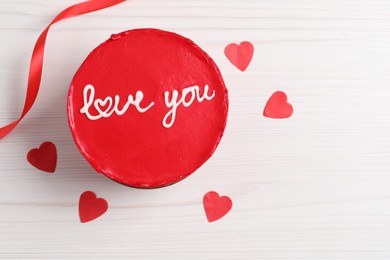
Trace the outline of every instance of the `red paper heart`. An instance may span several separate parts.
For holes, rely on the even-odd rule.
[[[242,42],[238,45],[234,43],[232,43],[226,46],[225,50],[225,54],[229,61],[241,71],[245,71],[246,69],[249,65],[253,56],[254,51],[254,47],[253,46],[250,42],[246,41],[245,41],[243,42]]]
[[[27,159],[30,164],[40,170],[51,173],[54,173],[56,168],[57,160],[57,155],[56,146],[51,142],[45,142],[41,144],[39,148],[35,148],[29,151],[27,155]]]
[[[227,214],[231,209],[232,207],[232,201],[229,197],[225,196],[219,196],[218,192],[211,191],[204,195],[203,202],[204,208],[206,215],[207,219],[209,222],[213,222],[221,218]]]
[[[265,117],[281,119],[290,117],[293,113],[293,109],[292,105],[287,102],[287,96],[284,92],[280,91],[277,91],[271,96],[267,102],[263,112],[263,114]]]
[[[85,192],[81,194],[79,202],[79,213],[80,221],[83,223],[91,221],[99,217],[104,214],[107,210],[108,208],[108,204],[106,200],[102,198],[97,198],[95,194],[96,193],[94,193],[90,191],[85,191]]]

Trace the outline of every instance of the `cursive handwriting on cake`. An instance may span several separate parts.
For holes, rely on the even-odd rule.
[[[109,96],[103,99],[95,98],[95,89],[93,85],[89,84],[83,88],[83,106],[80,110],[80,113],[85,114],[88,119],[93,120],[110,117],[114,113],[121,117],[126,112],[131,104],[136,108],[138,112],[142,113],[146,112],[156,103],[152,102],[147,106],[142,106],[141,103],[144,97],[143,91],[136,91],[135,99],[133,95],[128,95],[125,105],[121,109],[119,108],[120,98],[117,94],[113,98]],[[164,96],[165,106],[170,109],[163,118],[162,124],[165,128],[169,128],[174,124],[176,117],[176,113],[179,106],[188,107],[196,100],[200,103],[206,100],[212,100],[215,96],[215,90],[213,90],[211,95],[208,94],[209,90],[208,84],[204,86],[203,94],[202,96],[198,85],[187,87],[182,89],[180,99],[179,96],[179,91],[173,90],[171,95],[169,91],[164,91]],[[91,107],[95,108],[97,114],[91,114],[90,109]]]
[[[164,127],[169,128],[173,125],[176,117],[176,110],[181,104],[185,107],[189,107],[193,103],[195,99],[195,97],[200,104],[204,99],[211,100],[215,95],[215,90],[213,91],[211,96],[208,96],[208,85],[205,85],[202,97],[201,95],[200,97],[199,86],[195,86],[187,87],[182,90],[182,94],[180,99],[178,100],[179,91],[173,90],[171,97],[171,100],[169,100],[169,92],[165,90],[164,95],[165,105],[169,108],[171,108],[169,112],[165,116],[162,123]],[[191,98],[187,101],[188,96]],[[167,120],[170,118],[169,123]]]
[[[104,99],[105,100],[99,99],[95,99],[95,89],[93,85],[89,84],[84,87],[83,96],[84,106],[81,108],[80,113],[84,113],[91,120],[97,120],[101,118],[107,118],[111,116],[115,112],[118,116],[122,115],[126,112],[130,105],[134,105],[139,113],[143,113],[150,109],[154,104],[154,102],[150,103],[147,107],[142,108],[140,104],[144,96],[142,91],[137,91],[134,99],[133,95],[128,95],[127,101],[121,110],[119,107],[120,97],[116,94],[113,100],[113,98],[109,96]],[[89,109],[92,105],[98,113],[97,115],[90,115]],[[106,107],[103,111],[102,107]]]

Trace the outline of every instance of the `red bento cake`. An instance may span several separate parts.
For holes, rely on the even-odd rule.
[[[156,188],[172,184],[181,180],[195,171],[211,157],[220,141],[226,125],[228,109],[228,94],[221,74],[215,63],[206,53],[190,40],[174,33],[155,29],[136,29],[114,35],[95,49],[86,59],[76,73],[71,83],[68,98],[68,115],[70,128],[78,149],[94,169],[111,179],[125,185],[140,188]]]

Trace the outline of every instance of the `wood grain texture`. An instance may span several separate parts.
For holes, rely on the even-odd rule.
[[[109,9],[64,21],[54,26],[48,37],[41,91],[33,110],[13,133],[0,141],[0,258],[79,259],[257,259],[271,260],[362,259],[369,260],[390,259],[390,72],[390,2],[386,0],[334,0],[312,1],[307,0],[169,1],[133,0]],[[67,125],[66,108],[67,89],[74,73],[90,51],[111,34],[130,29],[146,27],[159,28],[181,34],[195,41],[215,60],[222,72],[229,90],[230,106],[228,125],[223,139],[214,156],[194,174],[179,184],[156,190],[136,190],[119,185],[94,172],[76,149]],[[0,124],[5,124],[16,118],[23,105],[29,60],[35,41],[43,29],[59,11],[77,2],[73,0],[1,0],[0,5],[0,32],[2,36],[0,52]],[[48,175],[32,168],[25,159],[28,150],[47,140],[57,143],[59,160],[56,174]],[[109,202],[109,211],[96,221],[81,225],[78,219],[77,205],[80,194],[86,190],[92,190]],[[233,210],[224,218],[211,224],[206,221],[202,205],[202,196],[212,189],[233,199]],[[269,96],[276,90],[284,90],[294,106],[295,114],[289,120],[273,120],[262,117],[262,110]],[[228,43],[250,40],[255,46],[254,58],[247,71],[241,72],[229,63],[222,51]]]

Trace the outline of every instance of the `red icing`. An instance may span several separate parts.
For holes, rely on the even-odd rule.
[[[70,87],[68,102],[69,123],[76,145],[91,165],[99,172],[116,181],[126,185],[143,188],[151,188],[165,186],[176,182],[188,176],[210,158],[216,148],[222,136],[226,123],[228,108],[228,96],[221,74],[212,59],[192,41],[174,33],[151,29],[137,29],[115,35],[95,49],[84,62],[74,77]],[[103,100],[108,96],[113,97],[117,94],[120,98],[119,109],[124,105],[129,94],[134,96],[138,90],[143,91],[144,97],[140,104],[143,109],[152,102],[156,103],[147,111],[141,114],[132,104],[122,116],[116,114],[93,121],[79,111],[83,106],[83,88],[91,83],[96,89],[95,97]],[[171,128],[165,128],[162,124],[163,119],[170,109],[165,105],[164,92],[169,91],[171,97],[173,90],[178,90],[180,99],[182,89],[198,84],[202,95],[205,84],[209,86],[209,96],[214,90],[216,95],[213,99],[200,102],[196,100],[188,107],[181,105],[177,108],[176,118]],[[100,104],[101,110],[105,110],[109,104]],[[96,108],[90,107],[91,114],[96,114]]]

